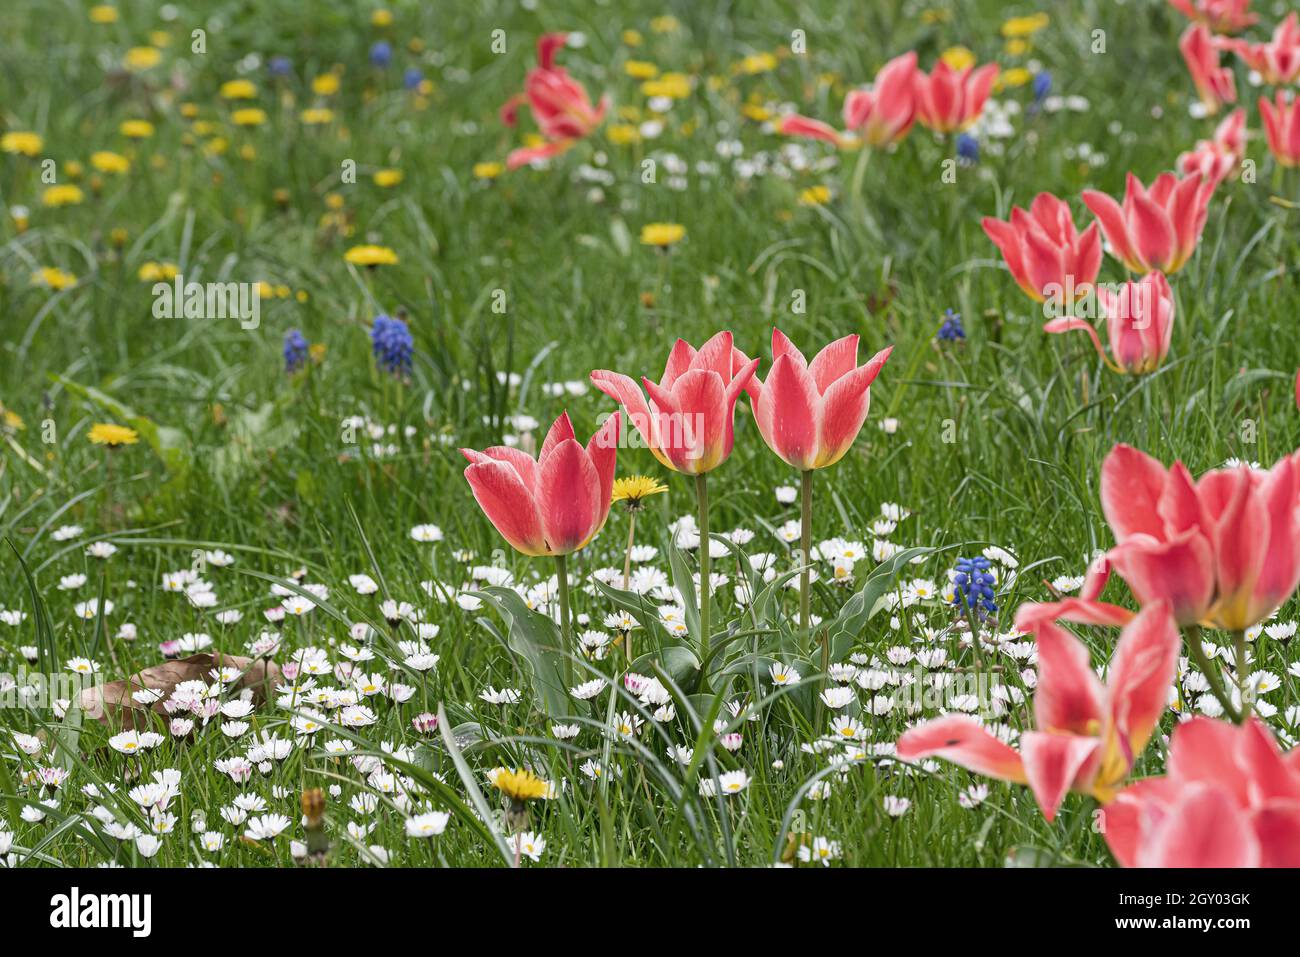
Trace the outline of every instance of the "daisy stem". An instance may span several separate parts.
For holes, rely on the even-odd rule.
[[[801,500],[802,504],[801,525],[801,547],[800,562],[804,565],[800,579],[800,629],[807,631],[810,623],[810,564],[812,512],[812,494],[813,470],[804,470],[801,475]]]
[[[572,664],[571,657],[572,649],[569,602],[569,591],[567,571],[567,556],[559,553],[555,558],[558,586],[558,594],[560,617],[560,624],[562,639],[562,651],[566,688],[572,685]]]
[[[696,489],[698,505],[699,557],[700,579],[700,637],[701,661],[707,657],[710,647],[710,546],[708,508],[707,473],[696,474]]]
[[[1242,717],[1224,688],[1220,674],[1207,657],[1201,644],[1201,630],[1199,625],[1189,625],[1186,630],[1185,642],[1190,656],[1205,676],[1211,691],[1223,707],[1226,714],[1235,722],[1240,723]]]
[[[1234,630],[1233,635],[1234,639],[1235,665],[1236,681],[1240,700],[1239,719],[1238,723],[1243,723],[1250,718],[1252,710],[1252,694],[1248,688],[1249,675],[1246,662],[1247,654],[1245,630]]]

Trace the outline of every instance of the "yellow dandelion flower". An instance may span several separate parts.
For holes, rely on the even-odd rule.
[[[754,75],[769,72],[775,69],[778,63],[776,56],[769,52],[762,52],[746,56],[738,65],[739,71],[749,75]]]
[[[640,234],[640,242],[645,245],[665,248],[678,242],[685,237],[685,227],[679,224],[667,223],[650,223],[642,227]]]
[[[333,121],[333,111],[327,108],[310,108],[302,111],[300,115],[300,119],[303,124],[308,126],[317,125],[324,125]]]
[[[21,154],[29,157],[33,157],[39,154],[43,147],[43,138],[37,133],[26,131],[11,131],[0,136],[0,151],[13,154]]]
[[[366,244],[351,247],[345,253],[344,259],[348,263],[370,267],[395,264],[399,261],[395,252],[390,248],[382,246]]]
[[[332,192],[325,195],[325,203],[327,207],[332,210],[339,210],[343,208],[345,203],[344,197],[340,194],[336,192]]]
[[[144,71],[156,66],[161,60],[161,51],[151,46],[131,47],[124,56],[123,65],[128,71]]]
[[[668,15],[663,15],[656,17],[650,21],[650,26],[652,31],[660,34],[674,32],[679,29],[680,25],[679,21],[674,16]]]
[[[62,184],[48,187],[42,194],[42,201],[45,206],[56,208],[82,203],[85,193],[78,187],[71,184]]]
[[[393,14],[388,9],[380,8],[373,11],[371,15],[370,21],[373,26],[380,28],[390,26],[393,22]]]
[[[340,81],[339,77],[336,73],[330,72],[315,77],[312,82],[312,88],[315,95],[326,96],[332,95],[338,91],[340,85]]]
[[[52,290],[57,291],[73,286],[77,281],[76,276],[71,273],[56,267],[44,267],[33,273],[32,278],[33,283],[44,286]]]
[[[521,769],[512,770],[501,768],[491,778],[492,785],[514,801],[523,802],[544,798],[551,792],[549,783],[527,770]]]
[[[637,143],[641,138],[639,129],[636,125],[623,123],[624,124],[612,124],[607,130],[607,135],[610,142],[616,145],[625,145]]]
[[[130,159],[120,154],[109,151],[95,151],[90,158],[90,163],[98,172],[113,174],[124,174],[130,169]]]
[[[638,508],[643,499],[652,495],[665,492],[669,489],[657,480],[643,475],[634,476],[615,479],[612,489],[611,502],[626,501],[629,509]]]
[[[824,185],[817,185],[805,189],[800,192],[798,201],[800,205],[809,206],[818,206],[825,205],[831,199],[831,193],[829,188]]]
[[[647,97],[665,97],[673,99],[686,99],[690,94],[691,86],[689,77],[681,73],[666,73],[657,79],[644,82],[641,86],[641,92]]]
[[[741,109],[742,114],[747,118],[756,122],[765,122],[771,118],[771,112],[761,104],[747,103]]]
[[[1007,55],[1013,57],[1017,57],[1022,56],[1030,50],[1030,45],[1028,41],[1017,38],[1011,38],[1006,41],[1004,45],[1004,49]]]
[[[648,61],[634,60],[627,60],[624,65],[624,72],[631,78],[639,80],[651,80],[658,76],[659,70],[656,64]]]
[[[69,160],[64,165],[64,171],[70,179],[76,180],[81,178],[84,172],[84,167],[78,160]]]
[[[376,185],[382,188],[388,188],[400,184],[403,179],[403,174],[400,169],[386,168],[375,171],[373,178]]]
[[[92,426],[88,434],[88,438],[91,443],[113,448],[138,443],[138,433],[131,428],[113,424],[99,423]]]
[[[170,46],[172,39],[171,35],[164,31],[160,30],[154,30],[149,33],[148,38],[151,45],[155,47],[162,48]]]
[[[16,205],[8,210],[18,232],[22,232],[27,229],[29,222],[29,211],[26,206]]]
[[[501,162],[477,162],[472,168],[472,173],[475,178],[488,180],[493,179],[499,176],[503,173],[505,168]]]
[[[154,135],[154,125],[147,120],[137,119],[123,121],[119,127],[119,131],[122,135],[132,139],[145,139]]]
[[[951,69],[959,71],[973,67],[977,61],[975,54],[969,48],[959,45],[948,48],[941,54],[941,58]]]
[[[621,37],[624,44],[631,47],[637,47],[642,46],[643,38],[640,32],[634,29],[628,29],[623,31]]]
[[[219,96],[223,99],[229,100],[252,99],[257,95],[257,89],[254,83],[246,79],[235,79],[223,83],[219,89]]]
[[[180,110],[181,116],[187,119],[195,119],[199,114],[199,108],[196,103],[189,102],[181,104]]]
[[[137,274],[139,280],[147,282],[170,281],[176,277],[179,270],[176,264],[168,262],[161,262],[149,261],[142,264]]]
[[[25,431],[25,424],[23,419],[15,412],[7,408],[2,401],[0,404],[0,424],[6,429],[12,432],[17,431]]]
[[[115,7],[105,4],[101,4],[93,7],[89,10],[89,18],[93,23],[100,24],[110,24],[116,22],[119,17],[118,11]]]
[[[995,84],[998,89],[1008,89],[1023,86],[1031,81],[1033,75],[1029,70],[1017,67],[1006,70],[1000,74]]]
[[[1004,37],[1011,38],[1022,38],[1030,36],[1048,26],[1051,18],[1044,11],[1032,15],[1016,17],[1006,20],[1001,27],[1001,32]]]
[[[261,108],[244,108],[232,112],[231,121],[237,126],[253,127],[263,125],[267,120],[267,114]]]

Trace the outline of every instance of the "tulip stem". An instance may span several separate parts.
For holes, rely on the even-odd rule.
[[[806,631],[810,624],[810,591],[811,581],[810,568],[813,470],[804,470],[801,475],[801,548],[800,561],[803,566],[800,579],[800,628]]]
[[[1246,662],[1247,654],[1245,630],[1237,630],[1233,632],[1234,640],[1235,668],[1236,680],[1240,702],[1238,723],[1243,723],[1250,718],[1252,711],[1252,701],[1253,693],[1248,689],[1249,675]]]
[[[1242,715],[1234,705],[1223,684],[1220,673],[1206,656],[1201,644],[1201,630],[1199,625],[1190,625],[1186,630],[1185,642],[1190,656],[1205,676],[1211,691],[1222,706],[1226,714],[1236,723],[1241,723]]]
[[[707,473],[701,473],[696,476],[696,488],[698,507],[699,557],[700,581],[700,602],[699,604],[701,661],[708,657],[710,646],[710,547],[707,481]]]
[[[566,689],[572,685],[572,663],[571,656],[573,652],[571,633],[569,599],[569,589],[567,571],[567,556],[560,554],[555,556],[555,560],[558,584],[558,595],[562,641],[562,651]]]
[[[859,147],[859,153],[852,176],[851,187],[851,195],[854,206],[861,206],[861,191],[871,151],[866,144],[862,143]]]

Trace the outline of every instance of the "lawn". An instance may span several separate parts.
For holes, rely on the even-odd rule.
[[[1257,101],[1296,79],[1261,76],[1227,40],[1215,49],[1236,97],[1211,117],[1179,49],[1190,21],[1164,0],[1113,2],[724,2],[190,3],[7,0],[0,15],[0,833],[0,865],[163,866],[1116,866],[1105,814],[1125,781],[1163,775],[1175,727],[1248,728],[1289,748],[1300,724],[1300,649],[1295,648],[1296,396],[1300,172],[1269,148]],[[1175,169],[1238,107],[1248,131],[1236,154],[1219,138],[1186,162],[1224,163],[1198,180],[1205,221],[1141,197],[1134,250],[1092,229],[1099,263],[1064,270],[1148,303],[1122,351],[1086,297],[1069,307],[1112,351],[1101,357],[1083,330],[1044,332],[1050,307],[1025,294],[984,224],[1053,193],[1083,234],[1107,196]],[[555,420],[584,446],[618,408],[592,370],[658,382],[677,340],[718,346],[687,422],[705,446],[654,454],[623,410],[614,475],[654,480],[613,504],[600,456],[546,437]],[[919,74],[997,64],[988,100],[948,124],[926,115],[872,144],[845,128],[840,104],[910,50]],[[774,328],[811,358],[830,342],[857,335],[855,368],[885,349],[862,430],[802,467],[805,374]],[[976,775],[947,738],[903,761],[895,742],[927,720],[965,713],[1020,750],[1076,742],[1048,821],[1040,773],[1032,786]],[[1122,632],[1152,676],[1145,686],[1117,663],[1100,706],[1088,677],[1119,648],[1121,619],[1055,625],[1032,609],[1078,592],[1102,551],[1112,550],[1104,601],[1142,614]],[[1103,512],[1103,463],[1119,443],[1202,478],[1200,512],[1181,516],[1126,464]],[[504,447],[550,459],[542,532],[497,483],[503,466],[460,451]],[[1173,525],[1209,529],[1193,554],[1142,551]],[[721,391],[742,369],[741,353],[776,400],[762,430],[758,389]],[[1286,5],[1256,1],[1250,43],[1268,41]],[[563,89],[512,102],[535,68]],[[795,114],[835,127],[835,141],[799,135]],[[476,501],[466,468],[481,469],[496,526]],[[538,67],[538,38],[559,33],[551,67]],[[1120,718],[1158,702],[1145,729]],[[1128,286],[1157,268],[1169,283]]]

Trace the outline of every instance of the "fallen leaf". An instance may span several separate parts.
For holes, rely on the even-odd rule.
[[[186,681],[197,680],[212,683],[212,670],[221,667],[233,667],[241,672],[240,678],[228,690],[252,689],[255,704],[264,702],[280,679],[280,667],[266,660],[208,653],[202,653],[146,668],[125,679],[86,689],[78,699],[83,713],[103,723],[141,728],[150,724],[146,711],[167,716],[163,703],[177,685]],[[162,698],[150,706],[141,704],[132,695],[142,688],[162,693]]]

